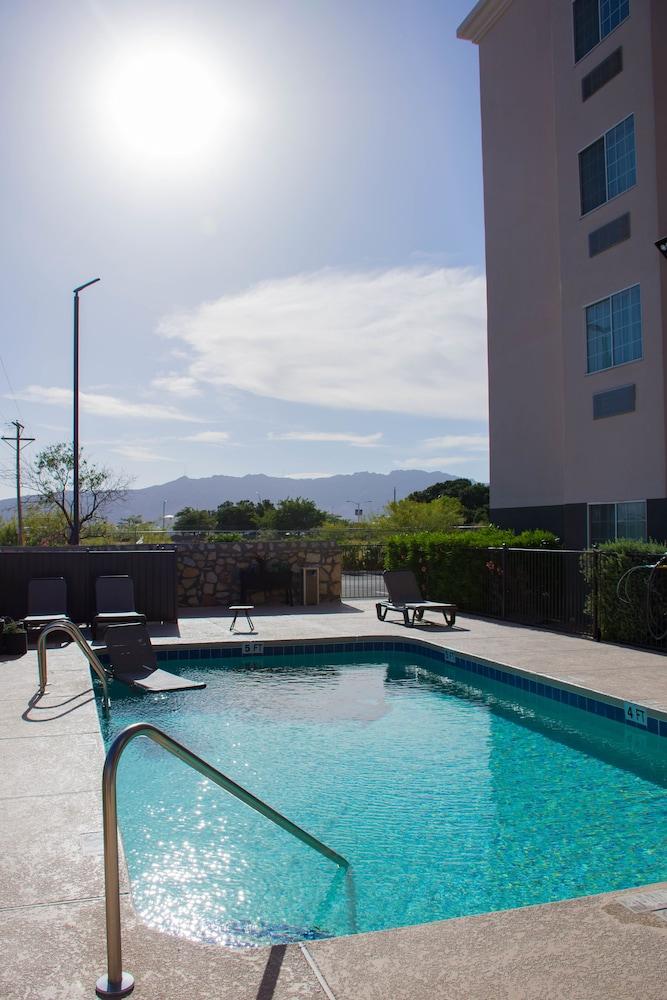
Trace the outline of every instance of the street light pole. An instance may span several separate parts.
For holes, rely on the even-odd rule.
[[[73,389],[73,521],[70,539],[70,544],[79,545],[80,527],[80,499],[79,476],[79,293],[84,289],[100,281],[100,278],[96,278],[73,289],[74,299]]]

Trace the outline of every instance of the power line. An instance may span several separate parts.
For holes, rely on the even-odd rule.
[[[16,455],[16,485],[17,507],[17,539],[19,547],[23,545],[23,524],[22,509],[21,486],[21,450],[36,439],[21,436],[25,427],[18,421],[11,422],[16,429],[14,437],[4,436],[1,439],[15,449]]]
[[[1,366],[10,391],[10,395],[14,403],[19,419],[23,419],[16,397],[13,387],[11,382],[2,356],[0,354],[0,366]]]

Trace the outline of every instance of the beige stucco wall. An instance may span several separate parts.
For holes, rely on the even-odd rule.
[[[654,236],[657,241],[667,235],[667,65],[665,61],[665,47],[667,43],[667,3],[663,0],[651,0],[652,36],[651,58],[653,82],[653,107],[656,154],[655,170],[657,191],[657,210],[655,223]],[[659,259],[659,291],[662,307],[663,381],[667,386],[667,259]],[[664,422],[667,436],[667,398],[666,396]]]
[[[665,119],[667,88],[663,66],[666,22],[665,0],[632,0],[630,17],[581,60],[574,65],[571,0],[514,0],[505,7],[489,0],[501,14],[478,40],[480,59],[487,251],[492,508],[643,499],[667,495],[664,325],[667,265],[653,246],[657,237],[658,177],[667,178]],[[636,283],[641,285],[644,359],[603,372],[586,374],[585,306]],[[636,120],[637,186],[580,218],[578,152],[633,112]],[[594,421],[592,394],[630,383],[637,386],[636,412]],[[631,239],[591,259],[588,252],[588,233],[628,210],[631,214]],[[623,72],[584,103],[581,98],[581,78],[618,46],[623,45]],[[660,200],[661,229],[667,231],[664,189]]]
[[[515,0],[480,43],[481,107],[483,136],[490,391],[491,507],[562,503],[563,429],[562,371],[560,320],[556,150],[555,146],[549,0]]]
[[[564,349],[565,449],[564,502],[637,500],[665,496],[665,457],[663,351],[659,286],[661,260],[654,246],[656,183],[652,82],[650,4],[634,0],[630,17],[574,66],[573,59],[571,3],[567,0],[552,0],[552,17],[559,198],[560,262],[562,285],[562,333]],[[585,306],[638,282],[641,287],[643,359],[590,375],[586,375]],[[634,114],[637,157],[637,185],[580,218],[578,152],[629,115]],[[596,421],[592,418],[592,394],[630,383],[636,383],[636,412]],[[632,238],[590,259],[587,234],[627,211],[631,212]],[[624,70],[584,103],[581,99],[581,78],[621,44],[623,48]]]

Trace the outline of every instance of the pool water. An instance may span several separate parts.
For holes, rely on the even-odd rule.
[[[476,678],[414,654],[369,652],[311,656],[168,663],[169,670],[207,681],[205,690],[150,696],[113,684],[111,720],[101,720],[106,744],[127,724],[151,721],[349,859],[353,868],[346,873],[196,773],[148,739],[135,739],[124,753],[118,776],[119,817],[135,907],[150,925],[194,940],[242,947],[369,931],[551,901],[667,879],[667,740],[488,680]]]

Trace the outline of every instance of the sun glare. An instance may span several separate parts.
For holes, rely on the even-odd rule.
[[[103,119],[100,123],[117,151],[146,165],[175,166],[193,166],[203,162],[222,142],[229,143],[233,137],[234,127],[243,113],[240,93],[225,79],[221,70],[207,53],[180,43],[155,42],[127,49],[119,54],[106,74],[102,89]]]

